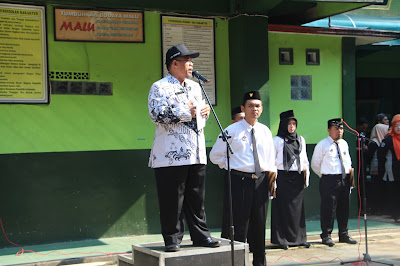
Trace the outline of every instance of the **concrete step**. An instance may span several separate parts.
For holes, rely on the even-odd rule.
[[[214,237],[215,240],[221,241],[221,246],[216,248],[210,248],[193,246],[190,239],[184,239],[180,245],[180,251],[176,252],[165,252],[164,242],[137,244],[132,246],[133,251],[132,256],[120,255],[118,257],[118,266],[129,266],[133,265],[138,266],[162,266],[166,265],[183,266],[189,265],[192,266],[215,265],[222,266],[226,265],[227,266],[232,265],[231,260],[231,249],[230,240]],[[238,266],[245,266],[249,265],[249,249],[248,244],[234,241],[234,264]]]

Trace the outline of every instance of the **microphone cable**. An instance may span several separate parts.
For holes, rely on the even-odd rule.
[[[359,139],[360,135],[357,131],[352,128],[343,120],[343,122],[353,133],[352,134],[357,136],[358,160],[358,171],[357,175],[358,193],[359,206],[358,215],[358,230],[359,234],[358,249],[358,259],[360,263],[364,263],[364,262],[361,257],[361,253],[360,249],[362,240],[361,232],[361,228],[360,224],[362,207],[362,202],[360,185],[361,169],[361,156],[362,148]],[[366,184],[363,185],[366,186]]]

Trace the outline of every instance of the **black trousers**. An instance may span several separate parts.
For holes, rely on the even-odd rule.
[[[211,236],[206,225],[206,217],[204,205],[205,191],[205,185],[206,165],[187,165],[185,166],[178,166],[155,168],[155,172],[160,212],[161,231],[164,239],[165,245],[180,244],[182,240],[185,231],[184,224],[184,218],[186,219],[192,242],[198,242]]]
[[[320,220],[322,233],[320,238],[324,238],[331,235],[333,228],[335,215],[336,215],[338,224],[339,236],[342,235],[347,234],[348,230],[349,206],[350,194],[349,175],[344,180],[341,174],[339,175],[322,175],[319,185],[320,196],[321,200],[320,211]]]
[[[266,265],[265,252],[265,230],[268,207],[268,181],[264,174],[258,180],[247,177],[245,177],[236,171],[231,171],[232,208],[234,231],[234,240],[242,242],[248,242],[250,249],[253,253],[253,265]],[[225,186],[223,220],[223,225],[221,237],[229,239],[229,210],[227,185]]]

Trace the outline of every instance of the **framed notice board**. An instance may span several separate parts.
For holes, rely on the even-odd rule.
[[[216,93],[215,57],[215,40],[214,19],[189,17],[173,16],[161,15],[162,39],[162,70],[163,76],[165,76],[168,71],[165,65],[165,56],[168,49],[173,46],[183,42],[189,51],[200,52],[200,57],[193,59],[194,65],[194,69],[210,81],[208,83],[203,85],[206,92],[213,106],[217,104]]]
[[[48,103],[49,99],[47,54],[47,46],[45,12],[45,6],[20,5],[0,3],[0,99],[0,103]]]

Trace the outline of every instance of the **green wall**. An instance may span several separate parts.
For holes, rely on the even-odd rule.
[[[328,135],[327,130],[327,120],[333,118],[342,116],[342,86],[341,37],[336,37],[295,34],[290,34],[270,32],[269,37],[270,77],[269,85],[270,91],[271,129],[274,135],[277,131],[279,126],[279,114],[285,110],[293,109],[298,120],[298,132],[303,136],[308,144],[315,144]],[[312,101],[297,101],[291,100],[291,88],[290,77],[293,75],[312,75]],[[320,66],[306,65],[305,52],[306,48],[320,49]],[[279,65],[279,48],[293,48],[293,65]]]
[[[354,40],[343,44],[343,39],[339,37],[269,32],[269,74],[270,78],[269,83],[270,100],[271,128],[273,135],[276,135],[279,125],[279,114],[285,110],[293,109],[298,120],[298,133],[305,138],[307,145],[307,153],[310,163],[316,143],[328,136],[327,127],[327,120],[342,116],[349,125],[355,127],[355,80],[355,69]],[[319,177],[310,169],[311,173],[310,180],[310,186],[305,191],[304,196],[306,219],[319,219],[320,208]],[[290,79],[291,75],[312,75],[312,101],[301,101],[291,100],[291,85]],[[320,66],[306,65],[305,49],[320,49]],[[293,65],[279,65],[279,48],[293,48]],[[357,168],[357,160],[355,152],[355,141],[352,135],[345,133],[344,138],[348,141],[353,163],[353,167]],[[352,193],[351,208],[351,217],[357,217],[357,193]],[[342,57],[342,48],[346,49]]]
[[[232,107],[240,106],[243,100],[243,96],[245,92],[256,90],[260,92],[260,95],[263,102],[263,111],[259,121],[269,126],[269,91],[268,87],[269,73],[268,40],[268,19],[263,17],[250,17],[242,16],[231,20],[229,23],[230,74],[230,85],[231,97],[230,101]]]
[[[0,200],[0,215],[10,240],[20,244],[38,243],[153,233],[159,233],[158,205],[153,170],[147,166],[155,128],[148,115],[147,98],[151,84],[161,78],[161,31],[159,13],[145,12],[145,43],[117,43],[55,42],[53,36],[53,8],[48,6],[47,11],[49,71],[66,71],[89,72],[90,81],[113,82],[113,96],[51,95],[51,103],[47,105],[0,104],[0,129],[2,141],[0,152],[0,167],[2,174],[0,181]],[[228,21],[215,18],[215,37],[217,104],[215,108],[223,127],[230,125],[230,98]],[[223,173],[209,162],[207,169],[208,178],[206,184],[206,208],[209,228],[220,228],[221,218]],[[205,131],[208,151],[220,132],[213,117],[209,118]],[[0,238],[0,246],[9,245],[4,238]]]
[[[3,222],[4,228],[10,241],[22,245],[61,242],[82,239],[160,233],[159,214],[157,195],[153,169],[146,167],[149,150],[122,150],[120,151],[61,152],[53,153],[29,153],[0,155],[0,167],[2,174],[0,181],[0,216]],[[210,163],[207,167],[206,197],[205,205],[208,228],[220,228],[221,220],[223,175],[218,167]],[[0,247],[12,246],[4,237],[0,237]]]
[[[161,70],[161,51],[160,14],[145,11],[145,43],[121,43],[55,42],[53,34],[53,9],[48,7],[47,17],[48,21],[48,51],[49,71],[68,71],[89,72],[91,82],[113,82],[113,96],[55,95],[51,95],[51,103],[47,105],[0,105],[0,131],[4,140],[0,150],[1,154],[14,153],[81,151],[135,149],[151,149],[154,132],[154,125],[148,116],[147,99],[151,84],[162,77]],[[215,24],[216,65],[217,85],[216,83],[218,105],[215,109],[222,121],[226,121],[225,126],[230,122],[229,82],[229,67],[228,30],[228,24],[226,20],[216,19]],[[209,147],[216,138],[218,131],[214,118],[210,117],[205,132]]]
[[[349,37],[343,37],[342,40],[342,86],[343,90],[342,99],[342,105],[343,115],[342,117],[347,124],[355,129],[356,121],[356,65],[356,53],[355,38]],[[349,145],[351,158],[353,158],[353,166],[356,170],[358,166],[358,160],[356,159],[358,154],[354,148],[357,146],[357,140],[355,136],[350,134],[351,133],[346,133],[346,139]]]

